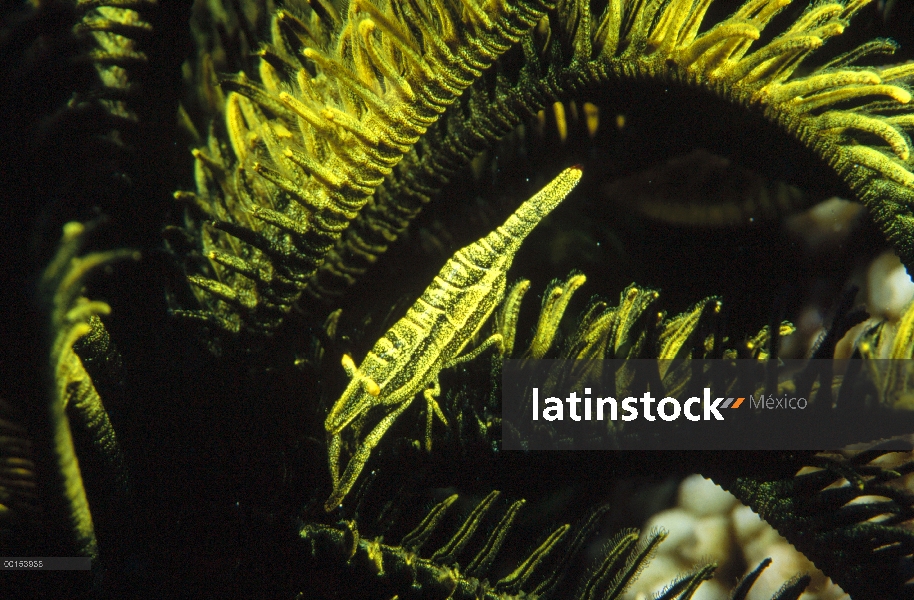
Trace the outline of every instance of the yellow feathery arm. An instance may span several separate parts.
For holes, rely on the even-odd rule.
[[[528,119],[553,106],[561,138],[566,119],[557,101],[587,103],[594,90],[637,88],[652,80],[668,91],[702,92],[740,108],[748,117],[768,121],[789,146],[800,143],[822,167],[824,177],[842,187],[847,186],[864,205],[908,266],[914,266],[914,172],[910,137],[914,129],[914,104],[911,100],[914,63],[886,66],[858,66],[859,62],[895,52],[898,44],[886,39],[873,40],[819,65],[811,64],[815,53],[830,39],[843,33],[853,16],[873,0],[830,0],[809,3],[809,8],[773,38],[763,33],[794,0],[748,0],[728,18],[715,24],[703,22],[714,0],[612,0],[601,16],[591,13],[589,0],[569,0],[558,4],[536,29],[523,40],[523,65],[472,87],[460,106],[452,108],[420,142],[419,149],[399,164],[329,254],[308,291],[324,298],[339,294],[371,266],[455,172]],[[626,203],[631,209],[666,221],[708,224],[741,223],[749,211],[761,216],[795,210],[806,205],[810,199],[782,181],[771,188],[761,185],[750,208],[743,203],[691,202],[692,196],[657,195],[633,180],[641,195]],[[654,173],[646,171],[641,173],[656,184]],[[661,171],[675,178],[676,169]],[[705,174],[716,176],[720,168]]]
[[[259,84],[243,73],[223,80],[222,89],[228,92],[223,136],[212,135],[208,147],[195,149],[197,188],[194,199],[212,223],[193,233],[200,239],[203,273],[189,277],[204,311],[176,311],[180,315],[200,319],[223,330],[268,333],[277,327],[337,239],[364,207],[376,187],[450,104],[551,7],[549,0],[410,0],[402,2],[379,0],[352,0],[344,20],[322,20],[316,11],[306,17],[281,8],[273,17],[271,43],[263,50]]]
[[[110,464],[120,465],[117,441],[100,399],[72,345],[92,331],[90,320],[95,316],[107,314],[111,311],[106,303],[88,300],[81,295],[85,279],[96,268],[114,261],[136,257],[136,253],[127,251],[110,251],[77,256],[84,242],[86,226],[73,222],[64,226],[64,233],[57,253],[42,275],[39,287],[39,300],[47,319],[45,337],[47,344],[48,365],[44,368],[46,393],[43,403],[36,408],[35,427],[30,433],[33,439],[38,484],[42,492],[42,506],[50,529],[49,542],[53,551],[73,556],[97,557],[98,551],[91,514],[73,442],[68,411],[77,414],[79,422],[87,427],[100,452]]]

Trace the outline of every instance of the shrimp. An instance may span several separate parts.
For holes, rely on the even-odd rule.
[[[480,240],[459,250],[448,261],[414,305],[375,344],[357,368],[349,355],[343,355],[342,364],[350,378],[349,385],[327,415],[325,426],[329,439],[329,461],[334,490],[324,507],[328,512],[336,507],[351,489],[374,448],[389,428],[421,391],[427,403],[426,448],[430,450],[433,414],[447,426],[447,420],[436,400],[440,393],[439,372],[474,358],[492,345],[502,346],[502,336],[497,332],[469,353],[461,354],[466,346],[480,331],[504,297],[508,270],[525,237],[567,196],[580,180],[582,170],[576,166],[565,170],[538,193],[524,203],[499,227]],[[393,407],[358,446],[341,478],[338,471],[342,431],[356,419],[375,406]]]

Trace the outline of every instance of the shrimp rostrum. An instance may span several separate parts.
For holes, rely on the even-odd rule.
[[[436,400],[440,393],[438,378],[440,371],[474,358],[491,345],[502,346],[502,336],[498,332],[471,351],[462,353],[469,342],[475,338],[504,297],[508,270],[523,241],[536,225],[562,201],[577,184],[581,176],[580,167],[572,167],[564,171],[537,194],[525,202],[499,227],[480,240],[459,250],[447,262],[415,304],[375,344],[357,368],[349,355],[343,355],[343,366],[350,378],[349,384],[328,415],[325,424],[329,439],[329,461],[334,490],[324,507],[329,511],[336,507],[349,492],[374,448],[394,422],[408,407],[421,391],[427,403],[426,446],[430,450],[433,414],[447,426],[447,421]],[[386,407],[389,411],[357,446],[342,476],[338,473],[342,432],[357,418],[376,406]]]

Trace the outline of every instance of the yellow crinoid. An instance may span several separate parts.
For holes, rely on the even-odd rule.
[[[376,187],[447,106],[542,15],[548,4],[537,0],[472,0],[468,2],[353,0],[341,16],[330,2],[316,1],[298,11],[292,7],[275,11],[270,25],[271,39],[260,50],[258,81],[243,73],[225,79],[224,136],[210,135],[208,147],[195,149],[197,191],[177,194],[198,208],[219,232],[203,227],[200,242],[206,276],[190,276],[205,311],[186,314],[227,330],[272,331],[297,298],[331,246],[365,204]]]
[[[199,250],[189,278],[204,310],[178,312],[230,331],[272,332],[304,290],[323,297],[356,280],[402,231],[456,170],[539,110],[559,100],[586,100],[589,93],[649,82],[705,93],[770,124],[864,202],[905,263],[914,264],[911,212],[914,194],[909,131],[914,128],[909,82],[914,76],[914,64],[873,67],[856,66],[861,59],[895,51],[894,42],[877,39],[825,62],[808,60],[828,39],[840,35],[869,0],[838,0],[813,3],[777,36],[764,31],[792,0],[749,0],[725,20],[709,26],[704,19],[714,0],[612,0],[598,18],[587,0],[564,0],[545,16],[546,3],[413,1],[401,3],[360,0],[349,3],[345,16],[323,1],[301,11],[283,8],[272,14],[270,41],[259,50],[258,76],[242,73],[223,79],[224,109],[206,147],[195,150],[197,191],[177,194],[193,206],[204,225],[190,225]],[[483,71],[519,39],[522,51],[521,67],[515,57],[483,75]]]
[[[858,66],[860,61],[895,52],[897,45],[888,39],[874,40],[830,59],[813,56],[829,39],[842,34],[854,15],[872,0],[838,0],[812,3],[777,35],[766,30],[784,10],[799,0],[749,0],[725,20],[712,25],[705,17],[715,0],[612,0],[600,16],[591,13],[589,1],[563,1],[523,39],[522,66],[510,67],[475,86],[419,141],[418,150],[400,163],[331,251],[312,282],[313,290],[324,295],[337,294],[380,255],[457,169],[531,117],[558,101],[576,101],[595,112],[592,98],[652,82],[670,93],[670,104],[677,102],[677,89],[719,100],[769,124],[784,140],[812,156],[812,164],[863,202],[906,264],[914,263],[914,235],[911,208],[914,192],[909,132],[914,128],[910,83],[914,74],[914,64],[898,64],[884,67]],[[587,113],[588,129],[597,116]]]
[[[907,264],[914,260],[910,207],[914,194],[910,139],[905,130],[914,129],[914,115],[909,105],[912,98],[908,83],[914,76],[914,64],[880,67],[859,67],[852,64],[867,55],[894,52],[894,44],[885,40],[872,41],[811,70],[803,62],[829,39],[843,32],[851,17],[871,0],[814,3],[791,27],[760,48],[753,47],[765,27],[791,0],[751,0],[729,18],[699,35],[700,22],[712,1],[674,1],[667,3],[650,3],[633,18],[652,26],[633,25],[638,34],[623,37],[624,27],[610,26],[600,41],[616,55],[608,64],[616,76],[660,78],[706,89],[744,107],[758,110],[822,159],[871,210],[874,216]]]

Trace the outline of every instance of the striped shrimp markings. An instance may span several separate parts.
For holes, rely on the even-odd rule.
[[[462,352],[481,330],[504,297],[508,270],[523,241],[536,225],[564,199],[577,184],[581,176],[580,167],[571,167],[563,172],[538,193],[524,203],[502,225],[480,240],[460,250],[447,262],[422,295],[403,317],[388,330],[357,367],[351,357],[344,355],[342,363],[351,381],[329,413],[324,425],[328,435],[329,463],[334,489],[324,508],[329,511],[336,507],[350,491],[374,448],[397,418],[408,408],[417,394],[421,392],[427,403],[426,448],[430,450],[433,414],[447,425],[447,421],[436,400],[440,393],[439,371],[473,359],[492,345],[502,346],[502,336],[497,332],[470,352]],[[343,431],[357,418],[376,406],[388,407],[388,412],[358,445],[341,476],[339,470]]]

